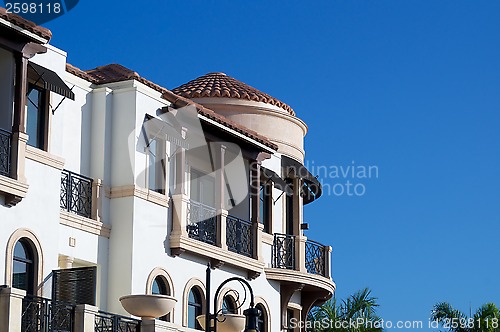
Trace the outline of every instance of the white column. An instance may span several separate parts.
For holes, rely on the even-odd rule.
[[[99,312],[97,307],[85,304],[81,305],[77,305],[75,309],[75,332],[95,332],[95,315]]]
[[[26,295],[25,291],[13,288],[2,288],[0,291],[0,331],[21,332],[21,328],[22,308],[22,303],[23,299]]]

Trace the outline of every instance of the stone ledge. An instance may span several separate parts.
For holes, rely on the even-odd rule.
[[[336,286],[334,282],[330,279],[319,275],[307,273],[295,270],[288,269],[270,268],[265,268],[264,271],[267,279],[276,281],[294,283],[306,285],[317,289],[327,291],[332,294],[335,292]]]
[[[24,198],[26,197],[28,191],[29,185],[8,177],[0,175],[0,194],[5,194],[5,205],[10,207],[14,206],[18,203]]]
[[[76,214],[65,211],[61,211],[60,216],[60,224],[64,225],[96,235],[105,237],[110,238],[111,227],[100,222],[95,220],[80,216]]]
[[[249,279],[255,278],[263,272],[265,264],[255,259],[244,256],[221,248],[214,245],[209,244],[184,236],[172,234],[170,237],[170,247],[174,256],[181,255],[184,251],[211,258],[212,260],[221,264],[226,264],[244,269],[246,269],[248,273]]]
[[[126,186],[114,187],[106,190],[106,197],[111,198],[109,199],[128,197],[136,197],[158,205],[165,207],[169,207],[169,203],[170,201],[169,197],[164,194],[159,193],[154,191],[133,185]]]
[[[65,160],[57,156],[51,154],[45,151],[35,148],[31,146],[27,145],[26,148],[26,158],[40,163],[54,168],[60,170],[64,169]]]

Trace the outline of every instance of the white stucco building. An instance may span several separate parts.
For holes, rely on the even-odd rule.
[[[175,297],[177,302],[172,313],[142,328],[160,331],[193,331],[199,328],[194,317],[204,312],[207,297],[205,275],[208,262],[213,268],[210,302],[218,285],[228,278],[238,276],[249,280],[255,294],[257,307],[262,311],[260,329],[269,332],[286,330],[290,318],[304,319],[312,306],[330,298],[335,289],[330,273],[331,247],[312,242],[303,235],[303,207],[321,196],[321,186],[303,165],[305,155],[303,141],[308,128],[287,104],[222,73],[207,74],[172,90],[164,88],[119,65],[109,65],[85,71],[67,64],[65,52],[49,44],[51,32],[0,9],[0,279],[0,331],[47,331],[50,324],[59,324],[58,331],[115,331],[116,324],[127,327],[116,331],[135,331],[136,321],[113,315],[131,316],[121,307],[119,298],[125,295],[161,293]],[[218,301],[225,312],[240,313],[246,308],[232,291]]]

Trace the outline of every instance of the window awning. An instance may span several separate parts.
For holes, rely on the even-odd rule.
[[[290,195],[294,192],[293,191],[290,184],[289,184],[273,171],[264,167],[261,167],[261,170],[265,177],[274,183],[274,187]]]
[[[41,66],[32,62],[29,62],[28,67],[28,74],[33,76],[37,78],[36,80],[44,83],[44,88],[72,100],[75,100],[75,95],[71,90],[64,82],[55,72]]]
[[[322,195],[322,188],[321,184],[316,177],[311,174],[303,164],[289,157],[283,155],[281,158],[282,162],[282,167],[287,178],[293,177],[297,177],[303,179],[303,186],[302,190],[303,200],[304,205],[310,203]]]
[[[174,123],[169,119],[161,119],[153,116],[147,113],[143,125],[143,129],[146,135],[147,140],[159,139],[167,141],[187,149],[189,148],[188,144],[182,136],[179,124]]]

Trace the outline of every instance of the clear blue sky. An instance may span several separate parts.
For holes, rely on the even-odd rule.
[[[500,196],[500,1],[355,1],[160,1],[83,1],[69,13],[45,25],[54,32],[52,44],[69,52],[68,62],[86,70],[109,63],[121,63],[162,86],[172,88],[208,72],[223,71],[288,103],[309,126],[310,132],[306,137],[307,159],[319,166],[376,165],[380,171],[377,179],[355,179],[366,187],[366,194],[361,197],[326,195],[306,208],[305,219],[310,225],[307,237],[333,246],[333,276],[338,285],[337,297],[342,298],[367,285],[379,299],[381,317],[392,320],[426,320],[434,303],[446,300],[466,312],[490,300],[500,305],[499,262]],[[328,184],[340,179],[324,179]]]

